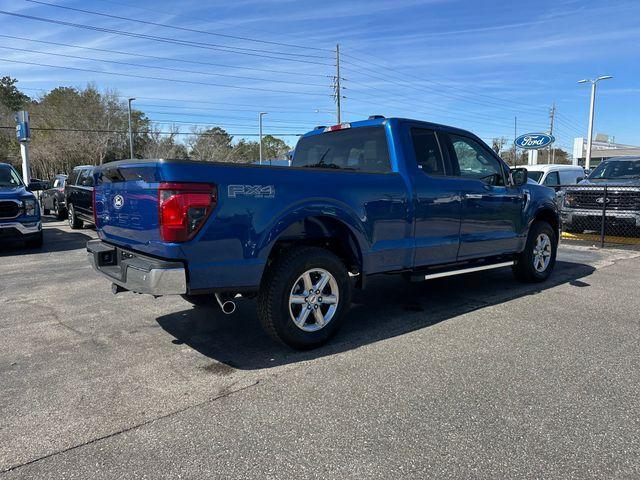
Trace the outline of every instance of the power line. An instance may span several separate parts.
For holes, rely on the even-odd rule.
[[[8,50],[45,55],[51,55],[61,57],[120,65],[129,66],[137,68],[143,68],[174,72],[195,74],[211,76],[218,76],[237,79],[281,83],[293,85],[319,87],[325,88],[330,85],[311,84],[274,79],[268,79],[235,75],[207,72],[166,67],[162,67],[152,66],[114,60],[110,60],[66,54],[19,48],[0,45],[0,48]]]
[[[252,112],[256,109],[271,109],[275,110],[287,107],[273,105],[237,103],[227,102],[209,101],[201,99],[155,97],[140,96],[136,94],[136,98],[140,100],[154,100],[170,102],[193,103],[209,105],[222,105],[237,106],[254,107],[254,110],[247,110]],[[46,89],[38,88],[22,87],[21,90],[41,92],[46,92]],[[110,94],[117,98],[126,99],[133,95]],[[198,109],[202,109],[204,108],[188,107],[184,106],[170,106],[170,108]],[[304,111],[297,111],[300,113],[308,113]],[[74,87],[64,87],[67,88],[76,88]],[[285,112],[277,112],[281,114]]]
[[[167,112],[149,110],[142,112],[147,114],[164,115],[183,115],[186,117],[199,117],[208,118],[217,117],[230,120],[251,121],[255,120],[257,125],[257,119],[244,117],[238,117],[228,116],[224,115],[220,116],[216,114],[182,114],[179,112]],[[286,125],[299,125],[302,121],[298,121],[276,120],[270,119],[268,123],[270,124],[272,123]]]
[[[298,58],[290,58],[247,51],[240,51],[240,47],[231,47],[203,42],[197,42],[177,39],[169,37],[162,37],[151,35],[129,32],[113,29],[64,21],[0,10],[1,14],[37,21],[100,32],[166,43],[218,51],[229,53],[235,53],[263,58],[267,58],[309,64],[327,66],[331,66],[331,64],[314,61]],[[302,57],[307,59],[308,55],[297,54]]]
[[[88,72],[115,76],[135,78],[147,80],[151,80],[172,82],[199,85],[246,90],[275,93],[297,94],[300,95],[327,97],[330,95],[325,94],[306,92],[278,90],[255,87],[251,87],[203,82],[177,79],[140,75],[128,73],[112,72],[107,72],[98,70],[74,67],[55,65],[33,62],[14,60],[0,57],[0,61],[4,61],[13,63],[61,69]]]
[[[394,94],[397,96],[407,99],[406,101],[390,99],[391,103],[382,101],[375,95],[364,92],[360,90],[355,90],[355,92],[375,99],[377,103],[385,103],[389,105],[394,103],[406,105],[418,113],[430,115],[434,113],[444,112],[446,113],[439,113],[445,117],[462,120],[467,120],[475,118],[484,123],[486,123],[489,118],[495,118],[495,116],[487,114],[471,113],[464,113],[463,116],[451,114],[451,110],[446,108],[420,102],[416,97],[411,97],[400,94]],[[415,110],[416,105],[420,105],[420,104],[429,109],[431,112],[420,112]],[[363,102],[359,98],[349,94],[346,99],[352,99]],[[369,88],[386,93],[387,91],[373,87],[367,87]],[[498,121],[500,123],[507,123],[503,122]]]
[[[138,120],[141,121],[146,121],[158,124],[178,124],[200,126],[238,127],[255,128],[256,124],[237,123],[233,123],[234,120],[243,121],[250,121],[254,119],[240,118],[235,118],[220,119],[208,122],[199,122],[171,119],[165,119],[145,117]],[[99,122],[104,122],[108,120],[119,121],[123,121],[116,116],[112,117],[107,116],[83,115],[76,116],[44,113],[43,115],[33,114],[31,116],[34,125],[45,124],[55,120],[61,120],[68,123],[84,123],[88,121]],[[270,121],[275,127],[283,129],[299,129],[304,122],[292,123],[282,123]],[[150,112],[140,112],[145,114]]]
[[[143,24],[157,26],[196,33],[233,39],[280,46],[320,51],[332,51],[324,48],[306,46],[288,43],[258,39],[248,37],[226,34],[212,32],[190,28],[136,19],[87,10],[54,4],[36,0],[24,0],[29,2],[67,10],[75,11],[88,14],[101,16],[115,19],[131,21]],[[327,58],[325,57],[317,57],[320,58]],[[148,10],[155,11],[150,9]]]
[[[399,72],[398,70],[359,58],[351,54],[343,54],[346,56],[362,63],[369,64],[379,68],[383,68],[392,72],[399,73],[408,77],[416,79],[422,82],[430,83],[438,86],[439,87],[462,92],[465,96],[482,97],[504,103],[509,103],[516,104],[529,109],[535,109],[536,111],[541,109],[544,107],[536,107],[532,105],[512,100],[506,100],[506,99],[489,95],[473,92],[428,78],[420,77],[404,72]]]
[[[173,58],[129,52],[83,46],[79,45],[48,41],[16,36],[0,34],[0,37],[5,38],[26,41],[43,44],[67,47],[112,54],[116,54],[156,60],[185,63],[212,66],[217,67],[237,69],[267,73],[326,78],[331,78],[330,75],[269,69],[214,63],[177,58]]]
[[[156,14],[169,15],[173,17],[178,17],[193,20],[193,15],[182,14],[160,10],[156,8],[148,8],[144,7],[111,0],[96,0],[100,2],[123,7],[131,8]],[[242,25],[242,29],[259,33],[264,34],[264,33],[272,35],[281,35],[282,31],[267,30],[263,28],[259,29]],[[216,18],[215,20],[210,19],[206,19],[207,22],[213,22],[236,29],[240,26],[236,23],[226,22]],[[315,47],[319,50],[331,52],[334,51],[331,49],[327,49],[319,47]],[[307,46],[295,45],[296,47],[305,48],[313,48]],[[305,39],[311,38],[306,31]],[[290,32],[287,32],[287,37],[291,36]]]
[[[233,133],[229,132],[223,133],[206,133],[186,132],[148,131],[133,131],[134,134],[148,134],[155,133],[165,135],[191,135],[211,137],[226,135],[246,137],[259,136],[259,134],[253,133]],[[92,133],[118,133],[127,134],[129,130],[97,129],[63,128],[34,127],[30,130],[37,131],[77,132]],[[283,132],[276,133],[269,133],[273,136],[301,136],[304,134]],[[4,129],[15,130],[15,126],[0,126],[0,129]]]
[[[488,105],[497,107],[510,109],[519,113],[525,110],[521,107],[511,107],[503,104],[506,102],[516,105],[525,106],[527,111],[535,112],[535,114],[543,114],[538,110],[544,107],[536,107],[532,105],[513,100],[509,100],[491,95],[482,94],[470,91],[434,80],[405,73],[405,75],[423,81],[435,84],[442,88],[446,88],[462,92],[462,94],[449,94],[442,92],[430,91],[430,93],[447,97],[464,99],[465,101],[482,105]],[[368,62],[353,55],[346,53],[345,56],[389,70],[389,68],[372,62]],[[482,97],[489,99],[493,99],[504,103],[498,104],[479,101],[475,98]],[[575,125],[565,120],[564,122],[567,128],[577,129]],[[375,71],[368,68],[357,65],[355,66],[361,69],[366,68],[369,72],[380,73],[376,69]],[[395,77],[391,79],[383,79],[376,77],[384,81],[391,81],[401,86],[403,85],[395,81]],[[409,87],[418,90],[415,86],[407,84],[405,87]],[[376,78],[372,74],[368,74],[371,78]],[[350,62],[344,62],[352,65],[356,65]],[[465,97],[471,95],[471,100]],[[376,58],[370,55],[366,55],[372,58]]]
[[[364,70],[374,71],[346,61],[342,62],[354,66],[355,66],[356,71],[363,75],[388,83],[392,83],[404,88],[409,88],[421,92],[428,92],[428,94],[456,100],[463,100],[467,103],[471,103],[482,106],[489,106],[493,108],[508,109],[519,113],[524,110],[521,108],[510,107],[502,104],[498,104],[467,97],[459,94],[449,93],[442,91],[429,89],[425,87],[417,86],[407,81],[398,81],[397,77],[393,77],[387,74],[376,71],[377,75],[365,72]],[[543,115],[542,111],[535,111],[531,110],[530,113]],[[425,79],[421,79],[421,81],[429,81]],[[380,75],[384,75],[386,77],[381,77]]]
[[[420,103],[414,98],[407,101],[399,100],[394,100],[388,101],[380,100],[377,96],[363,92],[356,92],[375,99],[375,103],[363,100],[348,94],[346,98],[370,105],[387,105],[392,107],[396,105],[407,105],[400,108],[411,109],[412,112],[430,116],[436,114],[446,118],[465,121],[470,121],[470,123],[475,123],[490,124],[502,126],[510,126],[512,122],[498,120],[492,115],[483,116],[471,114],[457,115],[449,113],[449,110],[434,106]],[[415,105],[419,105],[436,110],[430,112],[417,110]],[[447,113],[438,112],[438,110],[442,110]],[[477,117],[477,120],[472,120],[473,117]]]

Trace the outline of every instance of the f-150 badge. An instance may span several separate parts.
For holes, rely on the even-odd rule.
[[[275,198],[275,185],[228,185],[228,197],[233,198],[244,196],[244,197],[261,198]]]

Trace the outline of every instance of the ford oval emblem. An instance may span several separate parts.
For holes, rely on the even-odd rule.
[[[123,207],[124,203],[124,198],[120,195],[116,195],[115,197],[114,195],[113,202],[114,208],[119,209]]]
[[[555,139],[552,135],[541,133],[529,133],[520,136],[516,138],[514,142],[516,146],[527,150],[532,149],[540,149],[545,147],[549,145],[555,141]]]

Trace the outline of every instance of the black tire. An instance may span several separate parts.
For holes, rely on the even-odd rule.
[[[296,247],[284,252],[268,267],[263,277],[257,301],[258,315],[265,330],[274,339],[296,349],[303,350],[314,348],[326,343],[339,329],[350,306],[352,285],[345,265],[338,257],[325,249],[314,247]],[[305,272],[313,272],[309,275],[322,275],[313,269],[327,271],[333,279],[318,293],[311,292],[306,297],[308,303],[290,306],[290,297],[293,288],[300,285],[299,281]],[[302,321],[303,327],[297,326],[292,317],[296,308],[300,313],[307,307],[311,313],[307,313],[307,325]],[[322,315],[330,316],[329,312],[333,307],[333,315],[320,327],[314,313],[314,308]],[[335,303],[329,304],[328,296],[334,297]],[[302,328],[318,328],[314,331],[307,331]],[[296,297],[304,297],[304,293],[300,292]],[[324,304],[322,297],[325,293]],[[335,287],[337,292],[333,293]]]
[[[65,217],[65,213],[66,213],[64,209],[60,209],[59,204],[56,199],[55,201],[54,199],[53,206],[53,213],[57,220],[63,220]]]
[[[69,204],[67,209],[68,213],[68,222],[71,229],[81,229],[83,226],[83,221],[77,217],[73,204]]]
[[[25,242],[25,246],[28,248],[41,248],[43,244],[43,233],[39,231],[39,234],[33,238],[30,239]]]
[[[558,241],[556,232],[547,222],[541,221],[536,221],[530,228],[525,248],[523,252],[517,256],[513,270],[514,274],[518,280],[531,283],[541,282],[547,279],[551,274],[555,266],[556,260]],[[538,239],[542,236],[546,236],[550,243],[550,251],[548,257],[549,260],[544,269],[539,269],[533,264],[536,256],[536,250]]]
[[[50,209],[46,208],[43,205],[42,210],[44,215],[49,215],[50,213]]]
[[[214,294],[191,295],[185,294],[180,296],[186,301],[197,307],[205,307],[214,305],[216,302]]]

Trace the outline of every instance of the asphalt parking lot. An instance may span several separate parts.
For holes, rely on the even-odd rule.
[[[153,478],[566,478],[640,478],[640,304],[640,251],[562,245],[556,272],[548,283],[533,286],[516,283],[507,269],[417,284],[386,276],[373,279],[365,292],[357,294],[345,328],[329,346],[308,353],[294,352],[273,343],[259,328],[252,301],[242,301],[236,314],[227,317],[216,309],[195,309],[180,298],[154,298],[126,293],[112,296],[108,282],[94,274],[87,263],[83,244],[96,233],[91,230],[72,231],[62,222],[47,221],[42,251],[1,248],[0,256],[0,478]]]

